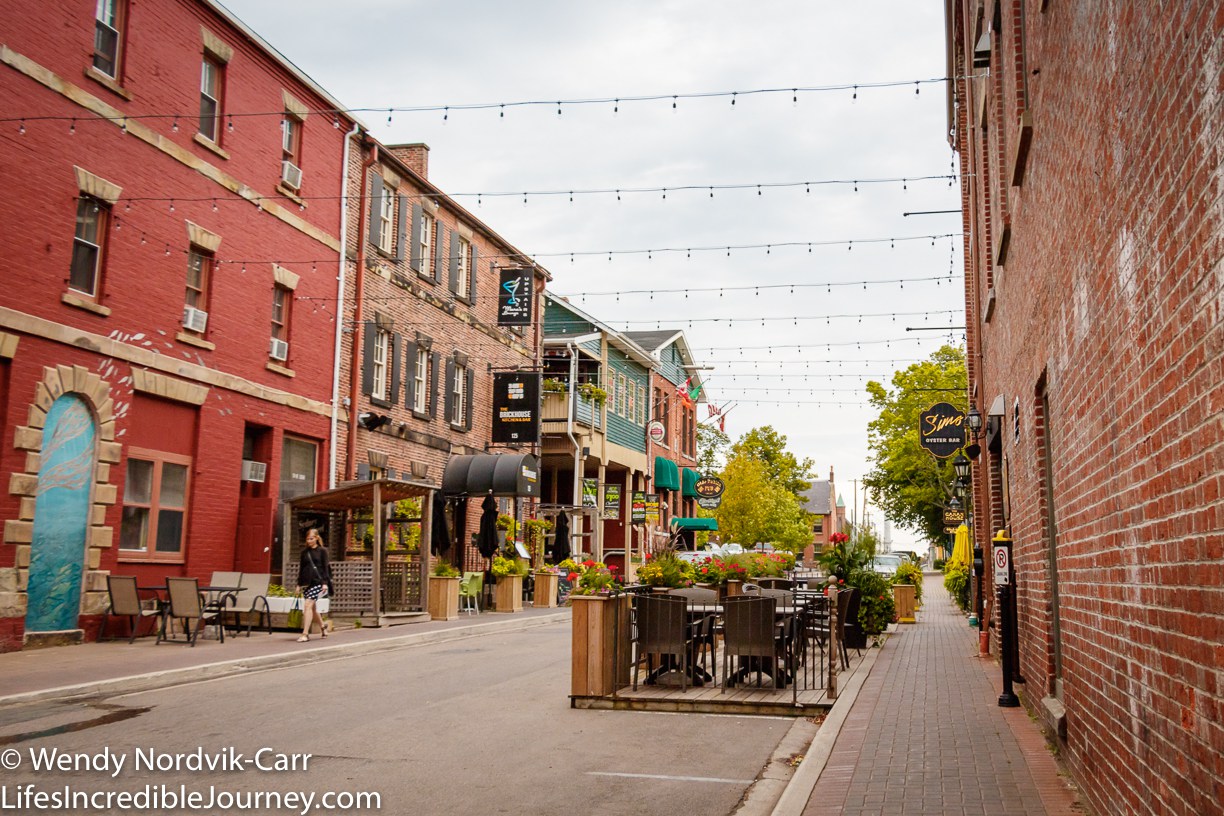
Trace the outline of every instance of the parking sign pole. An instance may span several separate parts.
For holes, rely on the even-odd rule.
[[[1003,691],[998,700],[998,707],[1019,707],[1019,700],[1013,689],[1013,678],[1015,674],[1013,640],[1016,636],[1013,618],[1015,613],[1011,603],[1011,559],[1012,541],[1006,530],[999,530],[992,540],[992,556],[994,581],[997,593],[997,602],[996,607],[999,612],[1000,652],[1002,659],[1002,669]]]

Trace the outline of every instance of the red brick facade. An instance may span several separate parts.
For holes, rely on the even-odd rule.
[[[1224,5],[1217,0],[1146,7],[1088,3],[956,0],[949,3],[950,128],[963,171],[967,328],[971,400],[988,419],[988,431],[974,473],[978,545],[988,548],[992,530],[1007,527],[1014,539],[1022,700],[1049,725],[1065,727],[1062,751],[1096,813],[1218,813],[1224,794],[1224,719],[1221,708],[1224,655],[1224,402],[1224,334],[1221,293],[1224,279],[1224,96]]]
[[[48,410],[62,396],[78,398],[89,408],[97,434],[97,454],[85,487],[89,494],[79,608],[71,610],[68,630],[92,632],[106,606],[105,575],[116,570],[152,583],[171,573],[209,578],[213,570],[277,571],[277,499],[327,485],[335,315],[308,304],[334,302],[338,269],[342,149],[351,120],[329,113],[337,104],[209,3],[181,0],[150,5],[119,1],[115,47],[95,56],[94,4],[49,1],[38,6],[4,1],[5,41],[0,48],[0,103],[8,116],[29,118],[4,128],[0,149],[7,193],[0,201],[4,287],[0,288],[0,467],[5,479],[0,495],[5,540],[0,546],[0,650],[20,648],[25,636],[31,561],[42,523],[35,510],[44,496]],[[146,533],[164,540],[140,539],[137,521],[147,507],[127,488],[131,461],[146,458],[163,476]],[[284,183],[282,120],[292,118],[298,129],[291,162],[302,171],[293,189]],[[219,75],[211,89],[219,106],[215,119],[201,123],[202,65],[206,60]],[[287,444],[316,464],[299,477],[289,475],[280,460]],[[165,513],[176,490],[167,472],[186,474],[184,506]],[[243,459],[266,463],[264,482],[242,480]],[[280,330],[272,322],[277,288],[284,303]],[[98,225],[97,234],[73,233],[79,220]],[[194,250],[204,275],[188,273]],[[270,342],[279,330],[286,346]]]

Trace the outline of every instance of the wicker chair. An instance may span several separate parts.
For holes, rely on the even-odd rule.
[[[682,690],[686,690],[689,678],[689,657],[692,646],[687,610],[688,604],[686,598],[670,595],[642,595],[634,598],[634,609],[636,634],[633,644],[633,689],[638,685],[637,668],[645,661],[648,673],[646,684],[653,684],[664,674],[677,667],[680,671]],[[657,655],[660,659],[659,667],[651,670],[652,660]]]
[[[740,678],[744,679],[755,670],[758,686],[762,684],[762,674],[769,674],[775,688],[782,688],[785,684],[785,673],[781,665],[785,656],[786,630],[776,622],[777,599],[772,597],[742,596],[728,599],[724,602],[723,615],[724,652],[723,667],[723,690],[734,686]],[[739,664],[733,677],[730,667],[732,657],[739,658]]]

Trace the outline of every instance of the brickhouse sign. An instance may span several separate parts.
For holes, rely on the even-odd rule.
[[[937,458],[945,459],[954,455],[965,443],[964,421],[965,413],[946,402],[939,402],[923,411],[920,416],[920,445]]]

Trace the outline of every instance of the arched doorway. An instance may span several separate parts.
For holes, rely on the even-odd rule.
[[[66,394],[56,399],[48,412],[44,426],[37,488],[28,580],[28,602],[25,626],[26,632],[49,632],[77,629],[80,611],[82,578],[86,560],[86,544],[96,452],[96,427],[91,408],[76,394]]]

